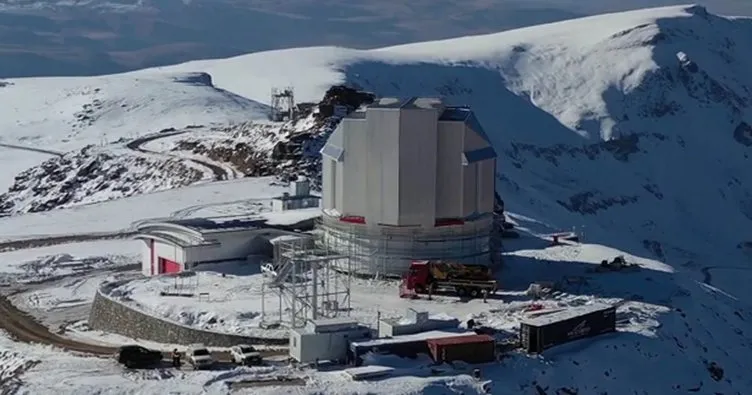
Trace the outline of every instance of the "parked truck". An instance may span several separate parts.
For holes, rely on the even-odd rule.
[[[444,261],[422,260],[412,262],[408,272],[404,277],[401,288],[418,293],[453,292],[459,296],[479,297],[485,292],[492,295],[498,288],[498,282],[493,278],[493,274],[489,266],[479,265],[471,265]]]

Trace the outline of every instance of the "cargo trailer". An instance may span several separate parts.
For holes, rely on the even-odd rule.
[[[603,304],[592,304],[594,305],[580,306],[569,309],[522,320],[520,327],[520,341],[523,349],[530,353],[540,353],[549,348],[575,340],[616,331],[616,307]]]
[[[459,336],[431,339],[427,340],[427,346],[435,363],[440,363],[460,361],[473,364],[493,362],[496,358],[496,346],[494,338],[488,335],[479,334],[468,336]]]

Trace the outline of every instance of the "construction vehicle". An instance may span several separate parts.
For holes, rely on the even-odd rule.
[[[423,260],[412,262],[408,272],[404,277],[400,288],[402,296],[409,291],[420,293],[453,292],[459,296],[464,297],[468,296],[475,298],[483,295],[484,291],[487,295],[495,293],[498,288],[498,284],[489,267],[482,265],[470,265],[444,261]]]

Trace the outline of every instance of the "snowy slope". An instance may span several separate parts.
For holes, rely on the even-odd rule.
[[[154,75],[130,74],[97,77],[35,78],[4,80],[0,87],[0,165],[4,170],[0,182],[0,195],[12,187],[14,196],[0,198],[0,212],[26,212],[129,196],[134,194],[180,186],[211,178],[210,170],[189,160],[144,154],[124,148],[128,140],[173,128],[206,126],[266,118],[269,109],[264,105],[214,87],[209,74],[183,72]]]
[[[332,104],[345,105],[352,109],[374,99],[371,94],[342,87],[332,87],[324,96],[318,106],[313,105],[290,120],[283,122],[253,119],[245,122],[216,123],[209,125],[190,125],[183,128],[169,128],[133,139],[123,138],[102,146],[88,145],[79,150],[65,153],[54,152],[44,154],[52,157],[37,165],[16,174],[4,194],[0,183],[0,216],[72,207],[169,189],[212,180],[225,180],[243,177],[278,176],[284,182],[302,175],[310,177],[317,188],[320,156],[318,152],[328,135],[342,117],[331,113]],[[14,145],[6,145],[15,149],[9,152],[28,154],[32,148]],[[40,157],[34,150],[30,161],[13,162],[10,171]]]
[[[282,185],[275,185],[273,178],[244,178],[231,181],[208,183],[116,200],[51,212],[36,213],[0,218],[0,241],[21,239],[27,237],[42,237],[54,235],[105,233],[115,233],[128,230],[134,222],[153,219],[168,218],[180,219],[198,217],[209,217],[261,213],[271,211],[270,199],[280,195],[288,189]]]
[[[702,7],[672,7],[593,17],[495,34],[364,51],[325,47],[267,52],[218,61],[197,61],[171,67],[143,71],[151,74],[170,70],[211,72],[217,85],[255,100],[262,100],[272,86],[293,85],[300,100],[317,99],[328,85],[347,81],[382,95],[429,95],[445,97],[449,102],[473,106],[502,156],[500,187],[513,208],[563,227],[597,224],[588,234],[599,238],[603,229],[615,237],[640,233],[639,243],[661,240],[664,252],[680,245],[721,247],[728,251],[747,239],[736,230],[749,228],[752,214],[748,167],[751,121],[749,106],[752,79],[747,71],[752,65],[747,38],[752,32],[750,19],[727,19],[707,14]],[[264,76],[257,80],[239,78],[240,73]]]
[[[210,75],[199,73],[170,73],[157,75],[127,74],[97,77],[41,78],[8,79],[0,87],[0,101],[4,114],[0,119],[0,143],[9,143],[61,151],[77,149],[90,144],[100,144],[117,140],[124,137],[134,137],[157,132],[165,128],[230,121],[243,121],[257,117],[266,118],[265,106],[213,86]]]
[[[133,73],[150,77],[175,72],[209,72],[217,85],[255,101],[264,101],[271,87],[293,85],[300,100],[317,100],[332,83],[351,82],[382,95],[440,95],[452,103],[472,105],[501,156],[499,189],[519,226],[535,234],[579,227],[588,243],[608,246],[591,257],[592,247],[551,248],[531,237],[508,243],[507,287],[534,278],[583,271],[582,266],[621,253],[656,259],[639,275],[616,273],[597,276],[591,285],[571,291],[585,298],[596,296],[641,304],[644,308],[627,311],[626,320],[646,330],[621,333],[556,349],[539,358],[516,355],[484,373],[494,380],[493,394],[558,393],[658,394],[681,393],[750,393],[749,360],[750,347],[749,255],[752,224],[749,159],[750,88],[750,20],[708,16],[701,7],[675,7],[596,17],[491,35],[365,51],[336,48],[312,48],[261,53],[219,61],[202,61]],[[318,376],[314,386],[300,393],[414,393],[481,392],[468,376],[418,380],[406,377],[385,380],[376,385],[348,383]],[[84,208],[10,218],[0,224],[4,234],[52,233],[50,221],[62,223],[104,218],[107,208],[125,207],[116,202]],[[29,373],[35,389],[47,388],[39,374]],[[171,191],[182,200],[191,200],[189,192]],[[427,370],[407,372],[428,377]],[[113,226],[88,222],[98,229]],[[290,393],[275,388],[267,393]],[[223,195],[233,188],[214,190]],[[145,201],[140,196],[126,201]]]

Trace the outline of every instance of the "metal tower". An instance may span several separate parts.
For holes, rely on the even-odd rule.
[[[343,314],[349,315],[351,299],[351,271],[341,272],[343,266],[349,266],[349,256],[334,254],[321,247],[317,247],[309,240],[304,239],[279,242],[275,247],[274,273],[267,273],[268,279],[262,287],[262,322],[267,326],[284,323],[293,328],[304,326],[307,319],[334,318]],[[276,298],[279,304],[278,319],[271,318],[266,312],[266,300],[270,295]]]
[[[271,110],[270,119],[277,122],[284,121],[285,115],[292,121],[295,111],[295,104],[293,88],[291,87],[287,87],[283,89],[272,88],[271,93]]]

